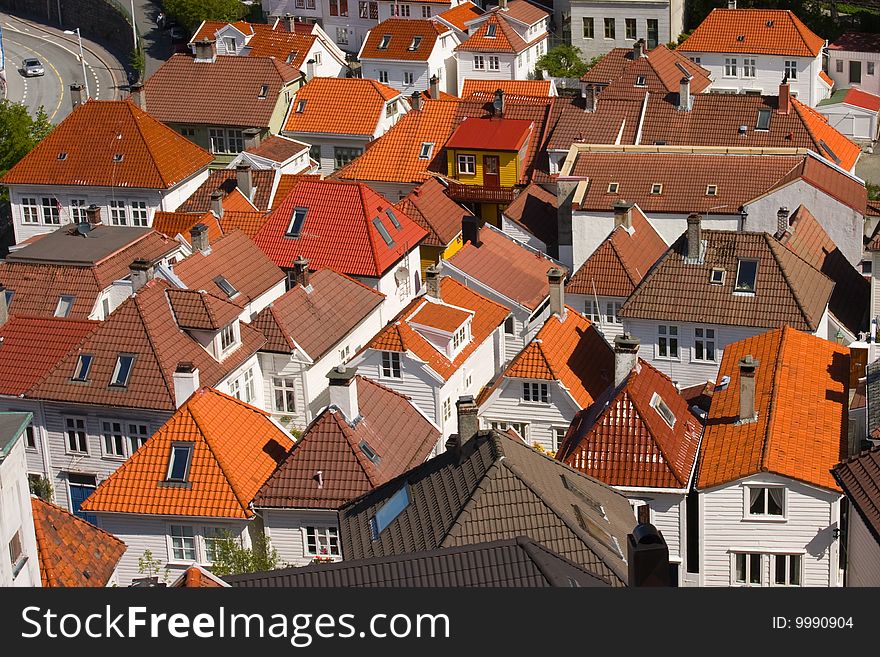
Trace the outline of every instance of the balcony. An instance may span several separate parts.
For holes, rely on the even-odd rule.
[[[458,183],[453,181],[449,181],[448,194],[453,200],[460,202],[494,203],[503,204],[508,204],[512,202],[518,193],[517,189],[513,187],[489,188],[479,185],[469,185]]]

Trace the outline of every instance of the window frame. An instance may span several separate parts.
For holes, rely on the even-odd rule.
[[[88,431],[88,427],[87,418],[83,416],[74,416],[63,416],[64,423],[65,451],[66,454],[82,455],[90,455],[90,437]],[[71,447],[71,431],[75,432],[78,450]],[[74,423],[72,428],[70,422]],[[85,450],[81,448],[85,445]],[[77,425],[81,423],[81,427]]]
[[[635,40],[637,37],[637,19],[633,18],[624,18],[625,26],[625,40]]]
[[[283,377],[271,376],[272,392],[272,402],[274,412],[279,413],[292,414],[296,413],[296,391],[295,378],[291,377]],[[279,394],[282,396],[284,408],[278,408]]]
[[[716,331],[714,327],[702,326],[694,326],[694,332],[692,354],[691,360],[696,362],[705,363],[717,363],[717,344]],[[703,357],[698,357],[698,344],[702,346]],[[711,359],[705,356],[711,349]]]
[[[756,58],[752,56],[747,56],[743,58],[742,73],[742,78],[752,79],[756,79]]]
[[[190,483],[189,478],[193,460],[195,443],[183,441],[172,441],[170,449],[164,482],[175,484],[185,484]],[[181,477],[172,477],[178,457],[178,450],[186,450],[187,455],[182,475]]]
[[[339,532],[339,527],[328,525],[307,525],[302,527],[303,539],[303,557],[337,557],[341,558],[341,552]],[[326,547],[321,545],[321,540],[326,541]]]
[[[592,322],[597,323],[601,323],[601,314],[599,308],[599,304],[597,300],[593,298],[586,298],[584,302],[584,316]]]
[[[129,353],[118,353],[116,361],[113,371],[111,375],[109,386],[116,388],[127,388],[130,382],[135,363],[138,355]],[[122,372],[122,363],[123,359],[130,359],[130,364],[126,373],[124,380],[119,381],[119,376]]]
[[[99,419],[101,431],[101,454],[103,458],[118,460],[124,460],[129,457],[127,446],[127,438],[125,430],[126,421],[104,418]],[[118,447],[118,451],[114,449],[110,449],[111,443],[107,439],[110,438],[114,447]],[[114,425],[119,428],[116,432]]]
[[[785,78],[786,76],[789,81],[797,81],[797,60],[784,60],[784,65],[783,69]]]
[[[782,523],[787,522],[788,500],[788,489],[782,484],[756,483],[743,484],[743,516],[742,520],[745,522],[761,522]],[[771,489],[776,490],[781,490],[782,494],[781,505],[781,513],[777,514],[769,513],[771,498],[769,492]],[[752,513],[752,503],[751,498],[752,490],[760,490],[764,491],[763,501],[764,513]]]
[[[41,197],[41,215],[44,225],[50,225],[57,226],[61,224],[60,209],[58,200],[54,197]]]
[[[582,19],[582,23],[583,39],[595,39],[595,30],[594,17],[588,16],[584,16]],[[589,24],[589,30],[586,28]]]
[[[752,258],[739,258],[737,264],[737,270],[733,288],[734,294],[745,295],[752,295],[756,294],[757,282],[757,276],[759,268],[759,260]],[[743,263],[755,263],[754,277],[751,289],[743,287],[740,281],[741,268]]]
[[[608,40],[614,40],[616,37],[616,31],[615,18],[605,17],[603,25],[604,25],[604,38]]]
[[[545,406],[551,404],[551,399],[549,383],[538,381],[523,381],[521,388],[520,402],[524,404],[531,404]]]
[[[195,526],[188,524],[175,524],[169,523],[168,530],[168,559],[169,563],[199,563],[199,558],[197,540],[197,535],[195,530]],[[175,539],[181,539],[181,548],[175,547]],[[191,547],[187,547],[183,541],[191,541]],[[188,552],[192,552],[192,559],[188,559],[186,555]],[[175,551],[179,548],[182,556],[178,557]],[[183,530],[177,535],[175,535],[175,529]]]
[[[475,155],[463,154],[458,154],[456,157],[456,170],[459,175],[476,175],[476,163],[477,159]],[[463,163],[470,166],[462,167]]]
[[[402,361],[400,352],[383,350],[381,351],[379,371],[380,378],[385,379],[402,380]]]
[[[723,78],[738,78],[738,57],[725,57],[724,59],[723,72]]]
[[[774,587],[799,588],[804,586],[804,553],[794,552],[796,553],[776,553],[772,554],[771,567],[771,574],[769,582],[770,586]],[[797,559],[797,571],[798,583],[791,583],[792,564],[791,563],[793,559]],[[784,582],[778,582],[780,558],[784,564]]]
[[[764,582],[764,572],[765,568],[764,553],[756,552],[732,551],[730,554],[730,586],[753,587],[762,587]],[[743,559],[743,580],[738,580],[738,565],[737,561],[741,558]],[[754,571],[754,559],[757,558],[757,567],[758,577],[756,582],[751,578]]]
[[[674,324],[658,324],[657,329],[657,341],[655,345],[655,360],[681,361],[681,350],[679,325]],[[661,349],[665,349],[666,355],[661,355]],[[671,355],[673,343],[675,355]]]
[[[222,328],[218,333],[219,344],[220,350],[220,354],[223,355],[231,351],[237,344],[237,339],[235,327],[237,321],[233,321]]]

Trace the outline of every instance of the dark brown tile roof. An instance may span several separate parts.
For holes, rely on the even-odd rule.
[[[195,225],[202,224],[208,226],[208,236],[211,241],[219,239],[223,234],[220,224],[216,216],[210,212],[176,212],[158,211],[154,214],[153,223],[153,229],[172,238],[181,235],[189,244],[190,240],[190,231]]]
[[[848,175],[833,167],[824,160],[818,157],[809,156],[803,158],[801,162],[767,191],[771,192],[795,181],[801,179],[863,215],[867,213],[867,192],[864,181],[853,176]]]
[[[586,260],[568,282],[566,289],[570,293],[619,297],[628,297],[660,257],[664,254],[668,247],[638,207],[632,207],[631,212],[632,230],[628,230],[623,226],[617,226]]]
[[[329,269],[322,269],[310,275],[310,290],[298,285],[274,301],[254,318],[253,324],[267,336],[267,343],[263,350],[289,354],[299,348],[315,362],[365,320],[367,316],[382,303],[384,295],[353,279]]]
[[[530,183],[503,212],[504,216],[513,221],[526,231],[538,238],[546,244],[556,244],[558,237],[558,206],[556,194],[535,183]]]
[[[572,143],[613,144],[619,140],[623,144],[634,144],[642,110],[642,99],[606,99],[600,95],[597,102],[597,111],[586,113],[584,100],[580,98],[557,98],[550,124],[552,126],[546,148],[550,150],[568,150]]]
[[[405,397],[371,380],[358,376],[356,380],[360,418],[354,425],[335,407],[327,408],[311,423],[288,456],[261,488],[253,501],[256,507],[337,509],[350,500],[366,493],[425,461],[438,442],[441,433]],[[378,458],[371,461],[362,447],[364,443]],[[315,474],[322,472],[322,484],[320,488]]]
[[[268,57],[244,57],[229,55],[219,55],[214,62],[196,62],[194,57],[187,54],[175,54],[146,80],[144,89],[148,113],[165,123],[183,123],[268,128],[283,87],[302,75],[299,71],[280,60]],[[261,89],[264,85],[268,88],[265,97],[261,97]]]
[[[613,486],[688,489],[695,463],[703,428],[690,411],[688,403],[668,377],[640,358],[636,367],[618,388],[612,387],[593,404],[576,415],[557,454],[557,459],[586,474]],[[674,423],[671,427],[652,405],[654,394],[658,396],[674,415]]]
[[[880,446],[876,446],[871,449],[863,452],[836,465],[831,472],[834,478],[843,490],[850,502],[878,543],[880,543]]]
[[[207,212],[211,210],[211,194],[216,191],[222,191],[225,197],[232,193],[237,187],[236,171],[228,169],[213,170],[204,183],[185,201],[177,208],[177,212]],[[263,211],[268,211],[276,171],[251,169],[254,191],[253,196],[250,200],[257,209]]]
[[[770,234],[733,231],[703,230],[704,254],[700,263],[687,263],[687,233],[683,234],[667,251],[624,304],[620,312],[621,317],[766,328],[777,328],[786,325],[811,333],[818,329],[833,288],[833,281],[796,255],[782,246]],[[755,294],[734,294],[738,265],[741,258],[758,260]],[[714,267],[726,271],[721,285],[710,284],[710,274]]]
[[[574,562],[613,586],[625,586],[627,577],[625,561],[626,535],[635,526],[635,518],[627,500],[613,489],[570,468],[501,433],[482,431],[462,445],[460,458],[454,449],[445,452],[343,507],[339,512],[340,534],[343,555],[347,559],[387,556],[526,536]],[[375,515],[391,497],[405,488],[410,502],[373,538]]]
[[[835,283],[829,304],[829,311],[857,338],[860,331],[868,331],[868,316],[870,309],[870,282],[852,266],[817,220],[804,205],[800,205],[790,218],[790,229],[780,237],[780,243],[830,278]]]
[[[278,135],[271,135],[263,140],[256,147],[248,149],[244,152],[279,163],[285,162],[301,152],[309,149],[309,145],[302,142]]]
[[[126,551],[126,545],[116,537],[57,506],[32,496],[32,506],[42,584],[46,587],[105,587],[110,580],[120,559]]]
[[[710,73],[681,54],[668,49],[665,45],[660,45],[635,60],[633,49],[616,48],[609,52],[580,79],[585,82],[604,86],[599,97],[612,98],[643,98],[645,93],[663,96],[672,92],[678,94],[681,80],[685,74],[691,76],[691,94],[698,94],[708,88],[711,83]]]
[[[462,221],[465,216],[473,215],[471,212],[451,199],[446,193],[446,186],[433,176],[417,187],[395,205],[403,212],[426,230],[429,234],[421,244],[431,246],[447,246],[459,236],[462,230]]]
[[[180,328],[206,331],[217,331],[231,323],[242,312],[242,308],[224,299],[204,291],[185,289],[168,289],[167,294],[168,300],[177,323]]]
[[[528,588],[559,587],[606,587],[607,583],[582,567],[527,537],[522,537],[408,554],[386,556],[231,576],[225,578],[232,586],[261,588],[284,587],[352,587],[356,588],[389,587],[505,587]]]

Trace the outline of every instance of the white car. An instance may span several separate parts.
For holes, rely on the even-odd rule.
[[[39,76],[43,76],[45,72],[43,64],[39,59],[33,58],[23,59],[21,69],[24,76],[28,77]]]

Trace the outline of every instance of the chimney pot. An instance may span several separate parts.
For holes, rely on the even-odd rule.
[[[327,376],[329,381],[330,405],[340,409],[349,424],[355,424],[360,417],[356,379],[356,368],[347,368],[341,364],[331,369]]]
[[[84,96],[84,85],[78,83],[74,83],[69,86],[71,94],[71,103],[72,109],[76,109],[80,105],[86,102],[87,99]]]
[[[440,299],[440,275],[441,269],[437,264],[433,264],[425,270],[426,288],[426,292],[428,296],[436,299]]]
[[[778,96],[778,107],[777,112],[780,114],[790,114],[790,87],[787,76],[782,79],[783,80],[779,87]]]
[[[299,254],[294,260],[292,264],[292,282],[294,286],[300,286],[304,288],[308,288],[310,284],[310,279],[309,260]]]
[[[661,533],[651,523],[639,523],[627,537],[628,587],[647,587],[670,586],[669,552],[668,547]]]
[[[198,251],[204,254],[210,253],[210,247],[208,233],[208,227],[203,224],[197,224],[190,229],[190,241],[194,252]]]
[[[198,368],[191,362],[187,361],[179,362],[173,375],[173,381],[176,406],[179,408],[199,389],[200,385]]]
[[[622,225],[628,230],[632,230],[632,212],[633,204],[622,201],[621,202],[615,203],[613,207],[614,213],[614,224],[615,228]]]
[[[557,315],[560,319],[564,317],[565,313],[565,300],[564,283],[565,273],[562,269],[554,267],[547,272],[549,285],[549,306],[551,314]]]
[[[617,387],[623,382],[634,368],[637,362],[640,343],[640,339],[628,333],[624,333],[614,338],[614,386]]]
[[[136,82],[129,86],[130,97],[133,103],[142,110],[146,112],[146,100],[144,90],[144,83]]]
[[[101,211],[100,207],[95,204],[92,204],[85,209],[88,224],[89,223],[94,226],[102,223],[101,216]]]
[[[755,359],[750,353],[738,362],[740,373],[740,409],[739,413],[738,424],[748,423],[756,421],[757,417],[756,403],[755,376],[759,361]]]
[[[130,265],[130,277],[132,289],[132,293],[136,293],[154,277],[154,269],[153,265],[150,261],[143,259],[136,259]]]
[[[251,166],[246,163],[241,163],[236,166],[236,184],[241,193],[249,200],[251,200],[253,195],[253,178]]]
[[[634,42],[633,47],[633,59],[636,60],[644,56],[645,52],[645,40],[640,38]]]
[[[466,442],[476,435],[479,429],[478,414],[478,408],[472,395],[464,395],[459,397],[456,402],[458,433],[462,444]]]
[[[435,73],[430,79],[430,95],[433,100],[437,100],[439,97],[439,79]]]
[[[699,214],[693,213],[687,217],[687,259],[692,262],[699,262],[700,258],[702,237],[701,232],[701,218]]]
[[[210,194],[210,209],[218,219],[222,218],[224,210],[223,209],[224,192],[217,190]]]
[[[6,298],[6,289],[4,285],[0,284],[0,326],[4,325],[8,320],[9,315],[8,310],[8,306]]]
[[[413,91],[411,95],[411,106],[413,110],[418,111],[421,109],[421,103],[422,97],[421,92],[417,91]]]

